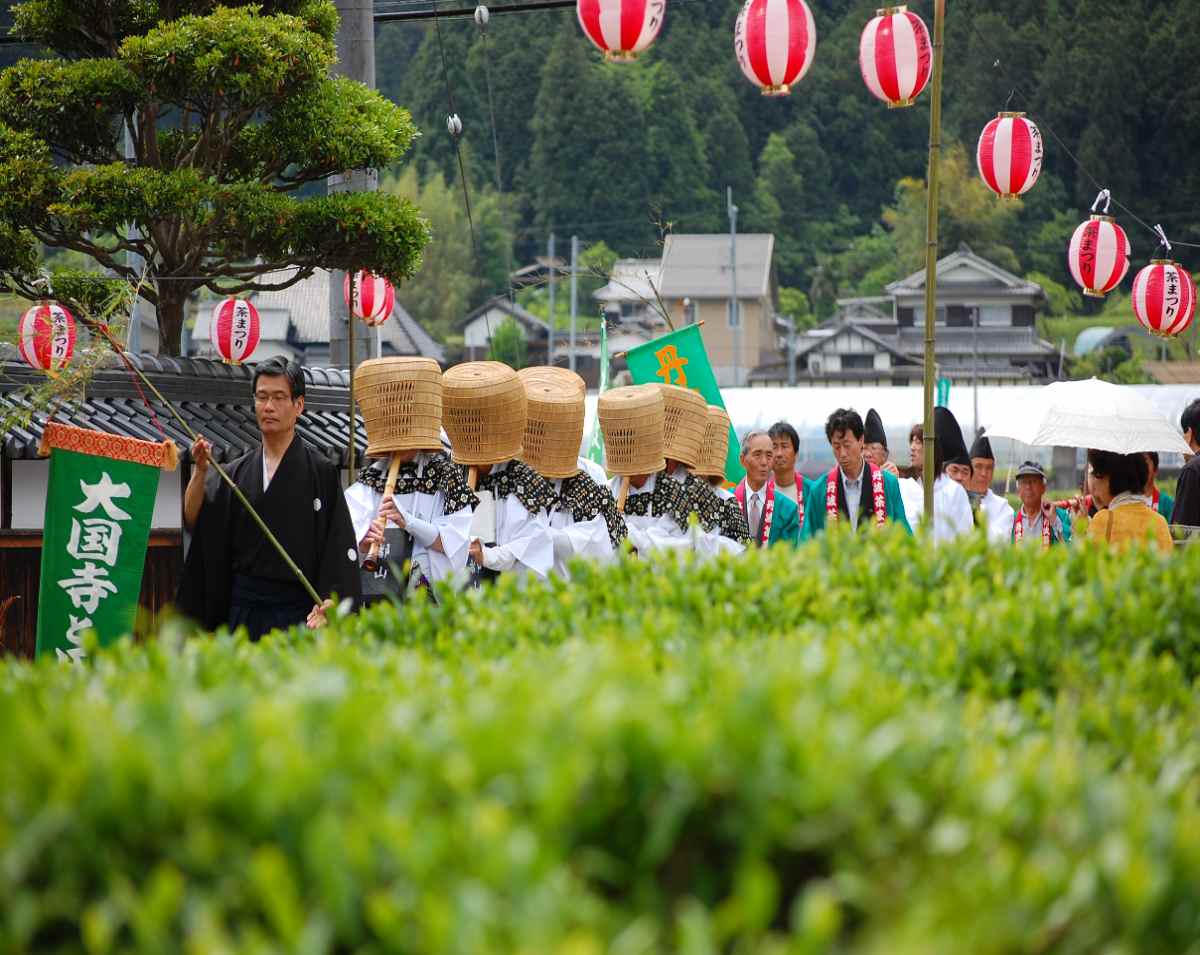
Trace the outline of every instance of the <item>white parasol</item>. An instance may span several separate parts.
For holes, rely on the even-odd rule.
[[[1128,454],[1147,451],[1191,453],[1178,428],[1157,411],[1149,401],[1132,388],[1092,378],[1087,380],[1054,382],[1013,405],[986,429],[989,436],[1010,438],[1028,445],[1078,447]]]

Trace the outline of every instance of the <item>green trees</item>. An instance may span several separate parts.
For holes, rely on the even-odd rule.
[[[345,171],[387,167],[401,158],[416,134],[408,113],[358,83],[330,77],[337,20],[331,0],[281,0],[216,7],[206,0],[130,3],[119,0],[29,0],[16,6],[16,32],[59,53],[63,59],[23,60],[0,75],[0,276],[31,297],[47,292],[37,275],[38,244],[82,252],[121,278],[135,283],[142,273],[126,256],[135,253],[147,264],[140,295],[156,308],[164,353],[178,354],[186,298],[200,287],[221,293],[284,288],[319,268],[365,268],[398,281],[413,275],[429,235],[413,204],[389,193],[318,194],[323,179]],[[263,274],[293,268],[288,280],[265,282]],[[129,130],[131,156],[125,157],[124,131]]]
[[[826,294],[873,293],[914,267],[911,237],[923,242],[923,217],[907,217],[921,198],[927,158],[928,97],[909,110],[886,110],[866,92],[856,66],[858,37],[871,9],[846,0],[812,3],[820,38],[812,71],[787,99],[767,99],[742,78],[733,57],[731,31],[739,0],[671,5],[660,40],[633,65],[602,64],[568,12],[493,17],[488,45],[505,194],[512,193],[521,260],[543,245],[549,227],[605,242],[623,256],[657,253],[658,225],[685,231],[725,230],[725,188],[732,185],[745,229],[774,231],[780,284],[809,291],[817,284],[814,309],[824,314]],[[1123,202],[1185,241],[1200,241],[1193,204],[1179,197],[1200,194],[1200,166],[1190,160],[1200,148],[1200,72],[1178,68],[1192,58],[1187,34],[1177,24],[1189,21],[1193,0],[1158,0],[1122,5],[1100,0],[1051,3],[1016,0],[1000,9],[985,0],[960,0],[948,16],[944,103],[946,147],[957,145],[959,193],[947,200],[943,252],[963,241],[1021,275],[1035,270],[1070,288],[1065,262],[1066,241],[1099,188],[1069,157],[1068,149]],[[420,161],[454,174],[451,145],[442,131],[447,105],[439,43],[433,27],[390,24],[380,32],[397,51],[395,77],[381,75],[380,85],[411,106],[420,125],[431,132],[415,148]],[[1046,127],[1047,153],[1041,181],[1018,207],[1001,208],[1000,201],[976,188],[973,147],[984,122],[1004,108],[1030,110]],[[440,30],[450,77],[465,124],[472,181],[494,181],[485,76],[489,56],[473,23],[447,20]],[[1149,255],[1151,238],[1129,222],[1135,257]],[[889,207],[899,214],[896,239],[881,217]],[[1147,58],[1128,55],[1132,48],[1153,51]]]

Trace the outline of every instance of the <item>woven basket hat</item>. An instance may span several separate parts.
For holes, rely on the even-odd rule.
[[[609,473],[621,476],[630,476],[656,473],[665,467],[663,447],[664,401],[657,385],[638,385],[612,389],[599,395],[597,412],[604,437],[607,469]]]
[[[708,405],[704,439],[699,466],[693,472],[699,476],[725,478],[725,471],[728,449],[730,418],[724,409],[715,405]]]
[[[692,469],[699,465],[707,420],[706,403],[700,393],[673,385],[657,385],[664,397],[664,454],[667,459],[678,461]]]
[[[518,375],[527,385],[531,381],[545,380],[559,383],[577,389],[581,395],[586,395],[586,384],[581,376],[569,369],[552,366],[533,366],[519,370]]]
[[[363,361],[354,372],[355,398],[361,411],[368,436],[367,455],[384,456],[396,451],[417,450],[437,450],[441,448],[440,434],[443,403],[442,372],[434,359],[417,357],[395,357]]]
[[[503,363],[488,361],[462,363],[449,369],[443,374],[443,423],[452,447],[452,461],[470,466],[497,464],[521,456],[523,435],[526,422],[526,400],[525,389],[515,371]]]
[[[544,477],[552,479],[572,477],[580,471],[579,454],[582,443],[584,423],[584,394],[572,380],[559,377],[537,376],[521,374],[526,393],[528,414],[523,440],[523,461]]]

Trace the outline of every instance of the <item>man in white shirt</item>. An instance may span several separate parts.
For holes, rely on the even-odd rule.
[[[988,539],[993,542],[1006,542],[1011,539],[1014,511],[1006,499],[995,493],[992,488],[995,466],[995,458],[988,438],[983,433],[976,438],[970,452],[972,471],[972,478],[967,490],[979,495],[978,512],[986,523]]]
[[[791,499],[778,493],[772,475],[774,451],[769,433],[761,431],[750,431],[743,438],[740,458],[747,475],[735,490],[735,496],[746,518],[751,540],[759,547],[768,547],[784,542],[794,547],[798,543],[799,535],[798,507]]]

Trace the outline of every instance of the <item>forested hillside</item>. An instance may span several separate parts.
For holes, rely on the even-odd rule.
[[[483,280],[464,276],[458,291],[471,301],[503,285],[505,245],[511,233],[516,260],[527,260],[556,230],[562,250],[573,232],[587,244],[602,241],[622,255],[656,255],[665,231],[726,230],[725,189],[732,185],[742,230],[775,232],[780,285],[805,291],[819,314],[829,313],[835,295],[874,294],[887,282],[921,264],[929,92],[911,109],[889,110],[868,93],[858,71],[858,37],[876,4],[859,0],[810,0],[819,33],[815,65],[789,98],[764,98],[739,72],[731,45],[738,0],[670,0],[664,31],[651,51],[634,65],[606,65],[582,35],[572,10],[493,16],[486,42],[472,20],[380,24],[377,29],[377,83],[387,95],[410,108],[424,134],[413,154],[420,176],[407,178],[410,192],[433,181],[448,202],[458,176],[452,141],[444,129],[450,89],[465,126],[463,149],[474,200],[484,212]],[[1067,150],[1121,202],[1177,239],[1200,242],[1200,72],[1191,31],[1196,0],[951,0],[947,16],[944,109],[948,161],[942,251],[963,241],[1021,274],[1033,273],[1074,289],[1065,268],[1065,244],[1099,189],[1067,154]],[[1041,123],[1048,150],[1041,180],[1022,202],[1002,203],[984,189],[974,170],[974,147],[982,125],[1005,107],[1027,110]],[[1135,267],[1154,252],[1154,237],[1127,215],[1115,210],[1131,236]],[[1089,307],[1050,285],[1055,310]],[[464,215],[454,210],[453,242],[470,245]],[[487,91],[490,74],[500,163],[494,152]],[[1176,249],[1185,264],[1200,269],[1197,250]],[[922,1],[911,7],[931,24],[932,6]]]

